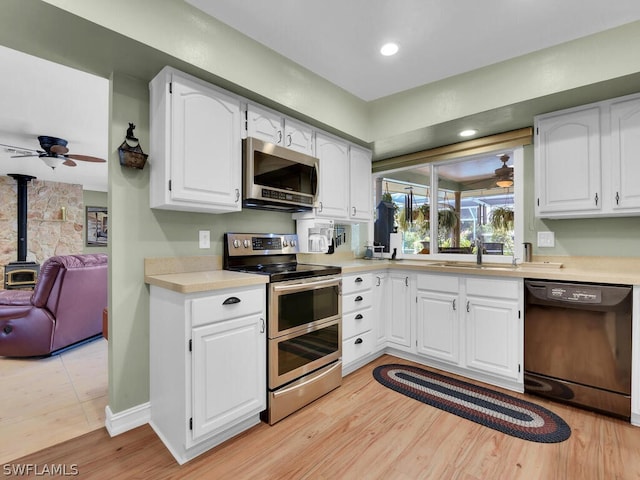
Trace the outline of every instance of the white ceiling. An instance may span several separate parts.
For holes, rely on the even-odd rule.
[[[453,1],[417,0],[382,1],[378,0],[272,0],[266,3],[247,0],[185,0],[366,101],[377,98],[640,19],[640,2],[636,0],[611,0],[607,2],[592,0],[457,0]],[[108,159],[108,80],[37,58],[0,46],[0,143],[39,150],[37,135],[57,136],[68,140],[70,153],[94,156]],[[38,158],[14,159],[0,147],[0,175],[19,173],[33,175],[40,179],[81,184],[85,190],[107,191],[107,164],[77,162],[77,167],[58,167],[54,172]],[[395,57],[382,57],[377,53],[381,44],[391,39],[400,45],[400,52]]]
[[[109,85],[108,80],[0,46],[0,63],[2,70],[0,77],[0,143],[41,151],[37,136],[44,135],[67,139],[70,154],[79,154],[108,159]],[[15,173],[32,175],[42,180],[79,184],[86,190],[107,191],[108,173],[107,163],[97,163],[78,161],[76,167],[61,166],[52,171],[40,158],[9,158],[13,155],[0,146],[0,175]]]
[[[635,21],[640,19],[640,0],[407,0],[273,0],[269,1],[241,0],[184,0],[210,15],[357,96],[368,101],[412,88]],[[378,52],[381,45],[390,40],[400,45],[400,52],[393,57],[382,57]]]

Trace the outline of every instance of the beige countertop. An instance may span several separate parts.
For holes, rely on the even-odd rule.
[[[616,257],[536,257],[532,263],[521,263],[515,267],[509,264],[496,264],[485,261],[482,266],[465,262],[454,262],[443,260],[425,260],[410,259],[392,260],[338,259],[334,260],[315,257],[304,259],[308,263],[327,263],[341,266],[344,274],[390,269],[422,272],[445,273],[523,278],[533,278],[555,280],[592,282],[599,283],[640,285],[640,258]]]
[[[235,272],[221,269],[221,260],[219,256],[195,256],[189,257],[145,258],[145,274],[144,279],[145,283],[181,293],[193,293],[231,288],[236,288],[264,284],[268,283],[268,276]]]
[[[343,256],[312,255],[298,260],[304,263],[327,264],[341,266],[344,274],[385,270],[400,270],[420,272],[447,273],[462,275],[479,275],[518,278],[527,278],[619,284],[640,285],[640,258],[616,257],[534,257],[534,262],[518,264],[515,268],[509,264],[497,264],[486,262],[480,267],[474,263],[411,259],[393,260],[370,260],[350,258]],[[145,283],[161,287],[181,293],[191,293],[264,284],[268,283],[268,276],[222,270],[220,256],[204,256],[200,257],[178,257],[145,259]]]

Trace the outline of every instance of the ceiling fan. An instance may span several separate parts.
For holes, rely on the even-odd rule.
[[[496,185],[500,187],[509,187],[513,186],[513,167],[506,166],[510,157],[506,154],[504,154],[499,157],[503,163],[501,167],[495,170],[496,181]]]
[[[0,144],[7,152],[17,154],[10,157],[15,158],[38,157],[42,159],[46,165],[53,169],[61,165],[73,167],[77,165],[74,160],[105,163],[106,160],[96,157],[84,155],[68,154],[69,150],[67,147],[67,140],[55,137],[47,136],[37,136],[42,150],[37,150],[29,148],[16,147],[10,145]]]

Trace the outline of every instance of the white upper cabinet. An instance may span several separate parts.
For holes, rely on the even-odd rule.
[[[284,116],[276,112],[253,104],[249,104],[246,111],[247,129],[247,136],[253,137],[309,155],[314,156],[314,131],[311,126],[302,123]]]
[[[291,119],[285,118],[284,123],[284,146],[293,150],[313,156],[315,155],[314,140],[314,130],[309,126],[303,123]]]
[[[629,209],[640,210],[640,98],[636,97],[612,103],[610,112],[611,116],[611,141],[612,201],[613,209],[622,213]]]
[[[574,214],[580,212],[592,213],[601,210],[602,202],[600,167],[600,115],[599,108],[595,107],[550,116],[538,117],[536,128],[537,138],[536,153],[536,207],[538,215],[552,214],[566,215],[568,211]]]
[[[356,221],[372,221],[372,192],[371,169],[371,151],[352,146],[350,148],[350,171],[349,175],[350,181],[350,206],[349,215],[351,220]]]
[[[151,102],[150,111],[151,140],[150,145],[150,206],[154,208],[215,213],[233,212],[241,210],[241,132],[242,126],[241,103],[239,99],[195,78],[167,67],[154,78],[150,85]]]
[[[536,213],[538,217],[553,218],[563,218],[636,215],[640,214],[640,164],[637,160],[640,149],[640,95],[637,94],[536,117],[535,181],[536,185]]]
[[[371,152],[321,132],[316,132],[316,155],[319,160],[319,189],[316,207],[312,216],[320,218],[328,218],[344,222],[367,222],[372,220],[372,209]]]
[[[247,135],[250,137],[255,137],[267,142],[282,146],[284,134],[283,121],[283,117],[276,112],[271,111],[249,103],[247,110]]]
[[[319,161],[319,191],[315,216],[323,218],[337,219],[348,219],[349,195],[349,144],[342,140],[317,132],[316,137],[316,150]]]

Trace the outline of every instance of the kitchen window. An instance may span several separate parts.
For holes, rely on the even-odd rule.
[[[380,207],[382,201],[387,212],[393,204],[393,223],[398,232],[402,234],[402,253],[405,258],[412,258],[474,261],[478,248],[482,248],[487,262],[511,262],[514,257],[522,259],[522,182],[523,148],[519,147],[471,156],[435,162],[392,171],[380,172],[376,177],[376,194],[375,202],[378,207],[378,219],[383,213]],[[379,230],[382,224],[377,218],[374,228],[375,239],[386,238],[386,233]]]

